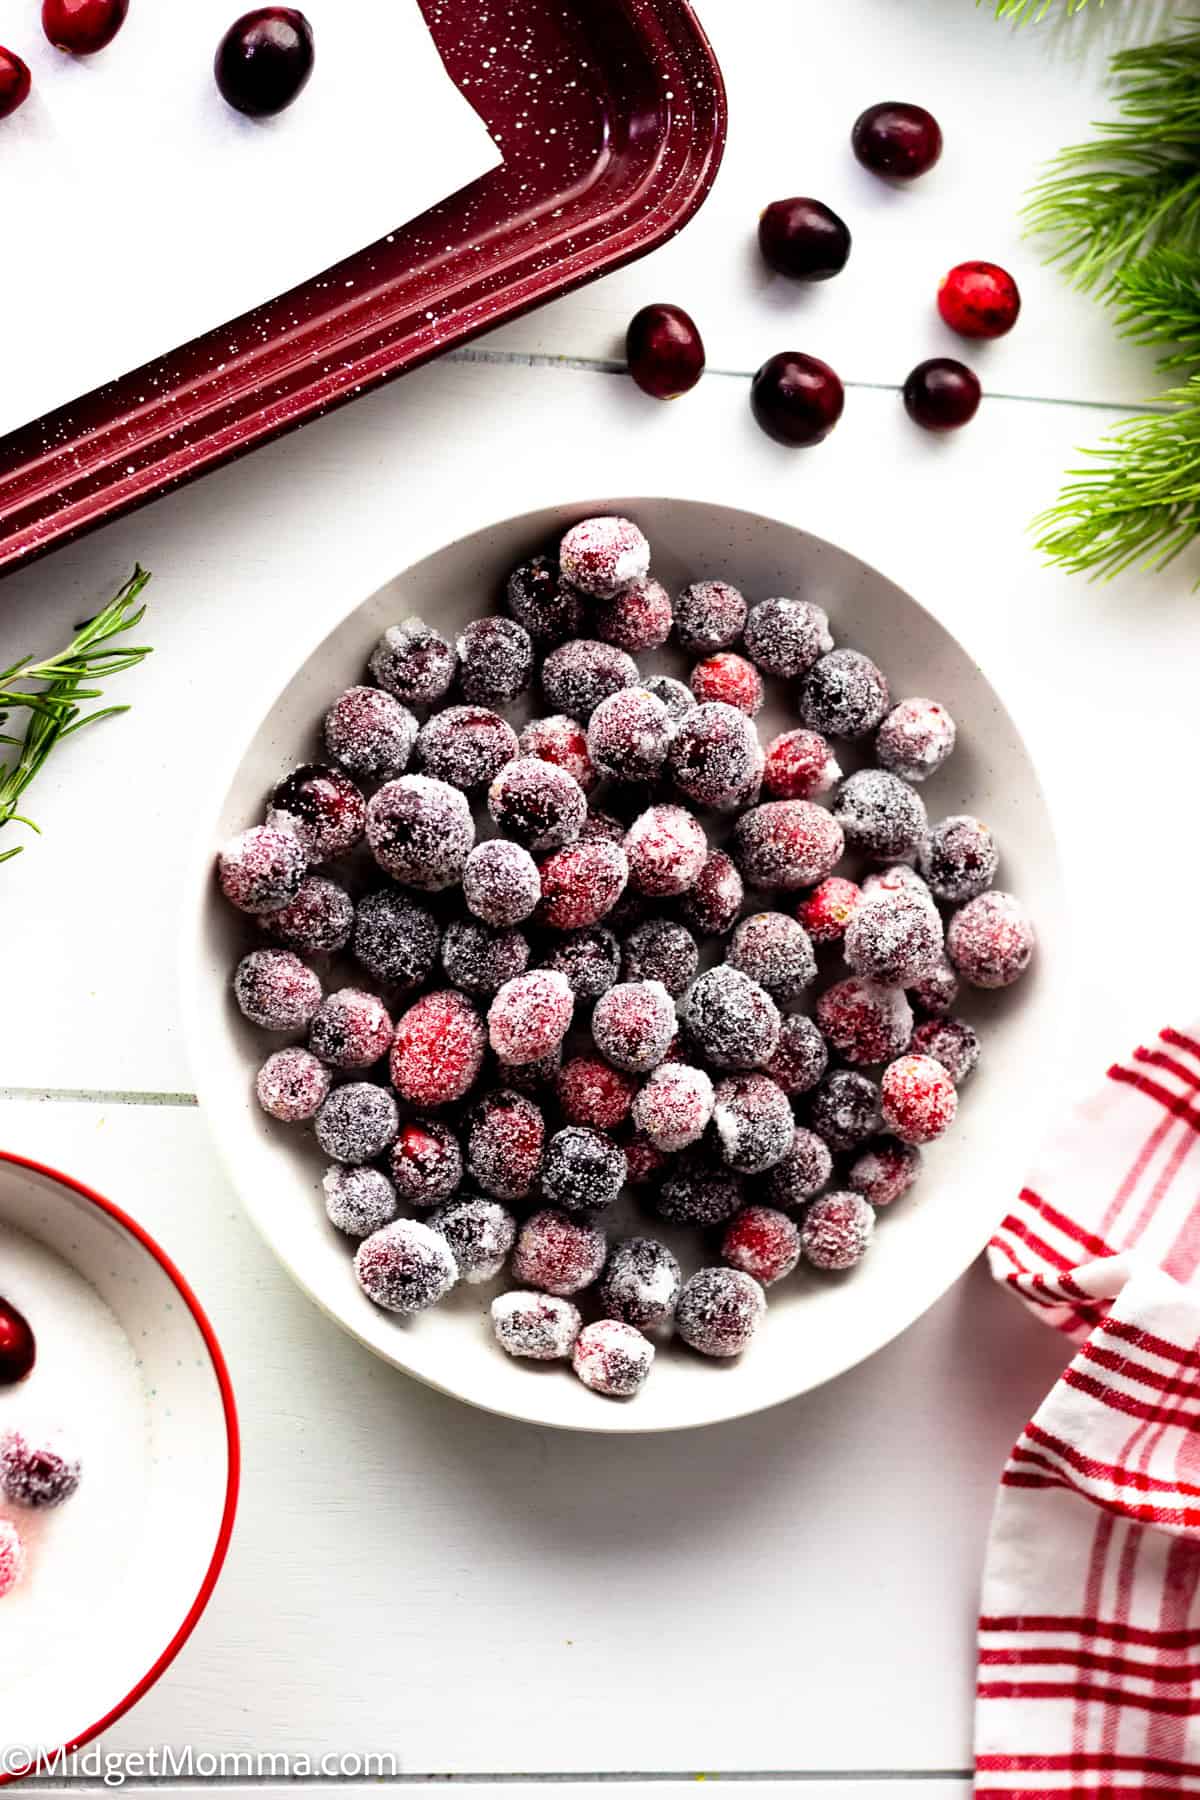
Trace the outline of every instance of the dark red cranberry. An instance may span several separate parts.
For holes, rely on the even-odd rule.
[[[752,381],[751,406],[759,426],[776,441],[789,446],[809,446],[823,440],[840,420],[844,404],[844,388],[836,372],[819,358],[788,350],[772,357],[759,368]]]
[[[314,62],[313,33],[308,21],[300,10],[272,5],[246,13],[231,26],[219,44],[213,70],[221,94],[231,107],[251,117],[268,117],[281,112],[297,98],[311,76]]]
[[[626,352],[630,374],[638,386],[654,399],[671,399],[686,393],[697,384],[705,368],[705,351],[699,331],[689,314],[680,307],[666,303],[655,303],[644,307],[634,315],[627,329]]]
[[[970,338],[995,338],[1006,334],[1015,324],[1021,304],[1018,288],[1011,275],[997,265],[982,261],[971,261],[955,265],[940,283],[937,299],[938,310],[944,322],[960,335]]]
[[[907,412],[914,422],[929,431],[942,432],[959,428],[970,421],[977,410],[981,396],[981,386],[977,376],[966,366],[952,358],[931,358],[917,365],[904,382],[903,399]]]
[[[31,77],[29,69],[23,60],[13,52],[0,47],[0,118],[5,118],[16,112],[28,97],[31,90]]]
[[[843,220],[821,201],[804,197],[794,197],[771,202],[759,218],[758,239],[763,259],[775,272],[796,280],[813,281],[826,280],[840,273],[847,261],[851,247],[851,235]]]
[[[0,1387],[16,1385],[30,1374],[36,1359],[36,1345],[33,1331],[25,1317],[12,1303],[0,1298]]]
[[[936,164],[942,152],[943,141],[941,130],[935,118],[924,108],[914,104],[888,101],[874,105],[860,114],[852,129],[851,141],[854,154],[863,166],[877,175],[898,180],[912,180],[924,174]]]
[[[42,22],[46,37],[58,49],[77,55],[90,55],[106,47],[119,32],[128,14],[129,0],[42,0]]]

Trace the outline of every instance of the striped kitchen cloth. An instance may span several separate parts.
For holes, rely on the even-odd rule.
[[[1079,1346],[1073,1360],[1019,1438],[1003,1473],[988,1545],[981,1606],[976,1724],[976,1792],[1019,1800],[1122,1800],[1137,1794],[1200,1795],[1200,1036],[1200,1025],[1187,1032],[1168,1029],[1120,1065],[1043,1148],[1037,1169],[988,1249],[994,1275]]]

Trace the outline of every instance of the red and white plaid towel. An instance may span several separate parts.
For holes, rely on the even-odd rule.
[[[991,1269],[1037,1313],[1077,1342],[1078,1352],[1018,1441],[1004,1470],[987,1552],[980,1624],[976,1741],[976,1793],[1032,1800],[1120,1800],[1146,1794],[1200,1795],[1200,1025],[1187,1033],[1165,1029],[1152,1047],[1138,1049],[1045,1147],[1034,1175],[991,1243]]]

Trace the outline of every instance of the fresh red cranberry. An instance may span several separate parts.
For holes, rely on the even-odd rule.
[[[250,117],[269,117],[283,111],[296,99],[309,80],[315,62],[312,28],[302,12],[291,7],[269,6],[246,13],[229,28],[218,47],[213,68],[218,88],[229,105]]]
[[[844,390],[840,378],[829,365],[817,358],[798,352],[786,351],[773,356],[759,368],[752,381],[751,404],[757,422],[766,433],[780,443],[793,447],[814,445],[826,437],[840,419],[844,404]]]
[[[914,422],[928,431],[943,432],[960,428],[971,420],[977,411],[981,396],[981,385],[977,376],[966,366],[952,358],[931,358],[919,364],[911,371],[904,384],[903,397],[905,408]]]
[[[874,105],[860,114],[852,129],[851,141],[854,154],[863,166],[878,176],[907,181],[923,175],[938,162],[943,148],[942,132],[936,120],[925,108],[914,104],[888,101]]]
[[[938,310],[944,322],[953,330],[963,337],[990,339],[1005,335],[1015,324],[1021,304],[1018,288],[1011,275],[997,265],[982,261],[970,261],[957,265],[949,271],[940,284],[937,297]]]
[[[31,75],[28,67],[22,59],[13,52],[5,48],[0,48],[0,118],[6,118],[18,110],[28,97],[31,90]]]
[[[821,201],[805,197],[793,197],[772,202],[761,214],[758,227],[758,241],[764,260],[775,272],[795,280],[820,281],[836,276],[844,268],[851,249],[851,235],[844,221]]]
[[[42,0],[42,22],[46,37],[58,49],[77,55],[90,55],[106,47],[116,37],[128,14],[129,0]]]
[[[705,368],[705,351],[699,331],[689,314],[680,307],[666,303],[655,303],[644,307],[634,315],[627,330],[626,353],[630,373],[636,384],[646,393],[656,399],[672,399],[689,391],[697,384]]]
[[[0,1387],[14,1386],[24,1380],[32,1370],[36,1359],[36,1344],[34,1334],[26,1318],[11,1302],[0,1297]]]

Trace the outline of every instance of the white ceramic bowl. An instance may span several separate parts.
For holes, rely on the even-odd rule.
[[[851,554],[789,525],[743,511],[679,500],[611,498],[541,510],[480,529],[408,569],[352,610],[295,673],[242,752],[214,817],[203,818],[185,935],[185,1010],[196,1084],[217,1147],[251,1217],[295,1279],[324,1310],[381,1357],[432,1385],[489,1410],[545,1424],[594,1431],[655,1431],[705,1424],[755,1411],[817,1386],[872,1353],[923,1314],[979,1252],[1022,1170],[1039,1114],[1063,1006],[1063,905],[1053,835],[1039,784],[1020,735],[992,687],[962,646],[912,598]],[[604,1402],[563,1371],[509,1361],[491,1341],[485,1313],[493,1288],[462,1288],[436,1310],[406,1322],[376,1310],[355,1285],[348,1247],[327,1224],[321,1207],[319,1154],[304,1132],[272,1122],[255,1106],[252,1076],[271,1045],[240,1018],[230,996],[231,969],[251,939],[213,880],[213,851],[226,836],[261,818],[268,790],[288,768],[319,753],[319,721],[333,696],[362,677],[366,657],[385,627],[414,612],[450,635],[471,618],[498,608],[506,571],[583,516],[617,510],[638,520],[653,544],[653,571],[672,592],[697,577],[725,577],[754,600],[781,593],[802,595],[826,607],[838,642],[862,648],[883,665],[895,695],[926,694],[945,702],[961,726],[956,754],[923,790],[933,818],[965,810],[987,817],[1003,849],[1001,884],[1021,895],[1037,919],[1041,946],[1034,968],[1017,988],[964,1007],[986,1025],[986,1047],[951,1136],[930,1150],[921,1182],[881,1225],[869,1258],[844,1280],[801,1273],[772,1290],[768,1323],[746,1355],[730,1364],[712,1363],[676,1347],[660,1352],[651,1380],[632,1403]],[[759,720],[764,737],[794,721],[778,711]],[[641,666],[682,670],[682,660],[660,652]],[[613,1228],[636,1229],[637,1209]]]
[[[96,1192],[44,1166],[0,1151],[0,1290],[27,1313],[38,1341],[38,1361],[25,1383],[0,1390],[0,1421],[64,1429],[83,1453],[83,1481],[75,1498],[48,1514],[3,1507],[28,1543],[25,1581],[0,1603],[0,1784],[24,1772],[21,1756],[51,1755],[83,1745],[121,1717],[158,1679],[190,1636],[217,1582],[232,1531],[240,1473],[237,1419],[227,1369],[211,1327],[181,1272],[134,1220]]]

